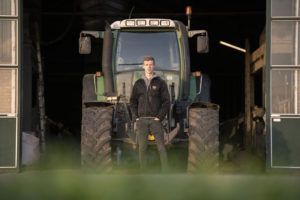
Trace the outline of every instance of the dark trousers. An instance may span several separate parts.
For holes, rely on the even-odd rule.
[[[158,151],[160,156],[161,166],[162,171],[165,172],[168,170],[168,163],[167,152],[164,143],[164,132],[163,127],[160,121],[158,120],[154,120],[154,118],[140,118],[137,122],[137,129],[139,148],[139,158],[141,169],[145,169],[147,165],[147,155],[146,157],[147,151],[147,145],[148,135],[150,132],[154,135],[157,146]]]

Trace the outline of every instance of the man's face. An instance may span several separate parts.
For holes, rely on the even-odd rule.
[[[145,71],[146,74],[152,74],[153,70],[154,70],[155,66],[152,60],[148,60],[150,61],[144,61],[143,67]]]
[[[144,61],[143,66],[144,69],[146,74],[152,74],[155,67],[155,66],[152,60],[148,61]]]

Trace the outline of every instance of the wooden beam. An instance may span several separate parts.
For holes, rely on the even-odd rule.
[[[250,70],[251,60],[250,43],[248,38],[246,38],[245,43],[245,47],[246,51],[245,56],[245,124],[244,147],[247,149],[251,147],[251,142],[252,144],[251,137],[251,77]]]
[[[265,43],[263,44],[256,50],[252,53],[251,58],[251,74],[253,74],[255,73],[260,69],[264,67],[265,67],[265,57],[266,45]]]
[[[259,69],[260,71],[260,69],[265,67],[265,60],[259,59],[261,60],[259,60],[252,65],[251,68],[251,74],[255,74]]]
[[[251,57],[251,61],[252,63],[261,58],[262,57],[264,57],[266,46],[265,42],[264,44],[263,44],[257,49],[252,53]]]

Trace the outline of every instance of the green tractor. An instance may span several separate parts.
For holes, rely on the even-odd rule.
[[[187,170],[192,172],[201,169],[217,169],[219,159],[219,105],[210,103],[209,88],[204,95],[205,87],[202,83],[203,76],[199,73],[190,73],[190,56],[188,39],[197,36],[197,53],[208,53],[208,35],[206,30],[191,30],[181,22],[168,19],[140,18],[138,19],[127,19],[110,24],[106,24],[105,31],[81,31],[79,41],[79,54],[91,54],[91,37],[103,39],[102,71],[94,74],[87,74],[83,77],[82,130],[81,146],[82,166],[85,168],[98,169],[105,173],[112,170],[113,165],[112,156],[116,155],[117,161],[121,159],[122,145],[118,146],[113,152],[112,147],[116,143],[136,145],[136,135],[135,124],[132,120],[129,101],[133,85],[143,74],[142,61],[144,56],[153,56],[156,61],[156,72],[165,80],[169,88],[171,103],[168,115],[163,122],[165,130],[165,144],[175,146],[179,142],[188,142],[188,157]],[[155,143],[155,139],[149,134],[149,143]]]

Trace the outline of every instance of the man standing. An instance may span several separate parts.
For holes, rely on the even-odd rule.
[[[133,117],[136,121],[138,138],[139,148],[139,157],[141,169],[145,169],[147,162],[146,152],[147,150],[147,138],[150,131],[154,135],[159,153],[161,163],[162,171],[167,171],[168,167],[168,162],[166,149],[164,143],[164,132],[163,127],[161,122],[165,117],[165,116],[168,111],[170,103],[170,99],[166,82],[163,80],[156,74],[153,71],[155,67],[155,61],[153,57],[148,56],[143,58],[143,67],[145,71],[145,75],[134,84],[130,100],[131,109]]]

